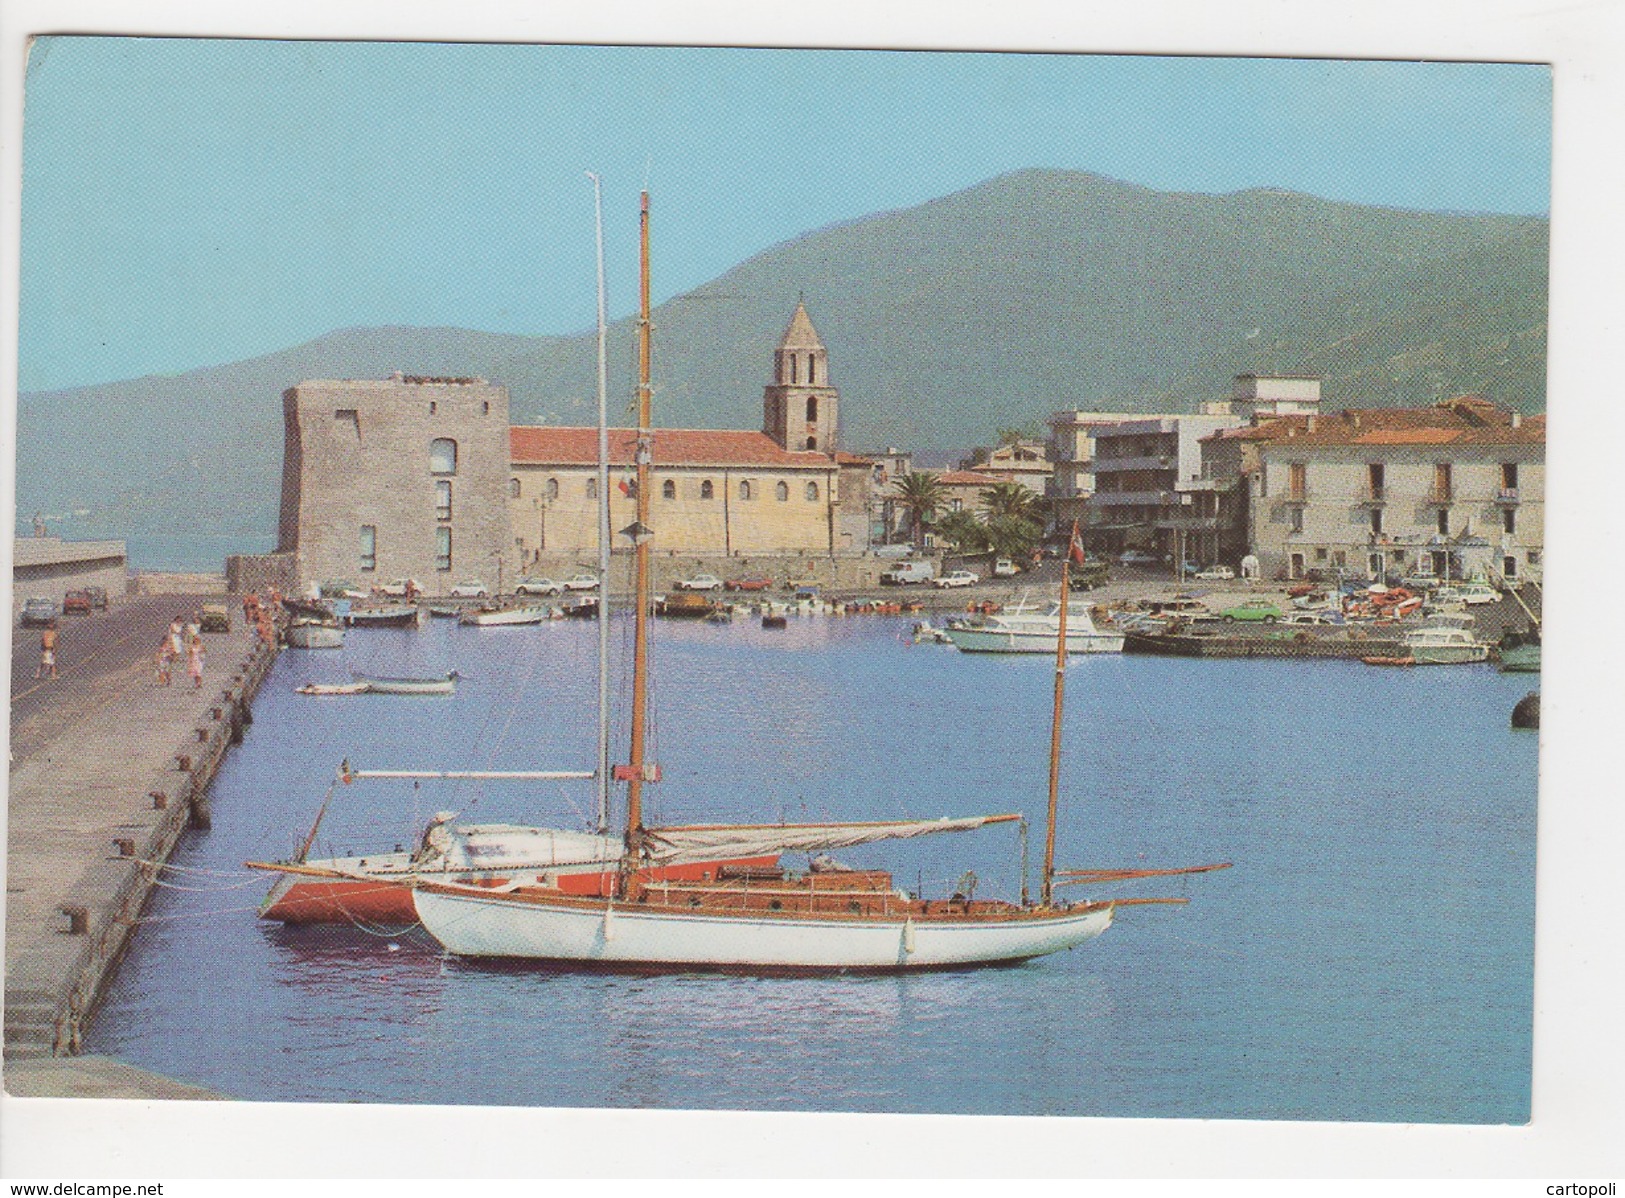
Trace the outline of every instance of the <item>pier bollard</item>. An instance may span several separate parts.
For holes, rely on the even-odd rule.
[[[210,708],[210,719],[218,721],[221,717],[222,712],[222,708],[218,706]]]
[[[192,799],[189,811],[189,825],[194,829],[206,831],[212,827],[212,811],[207,796],[203,794],[196,794]]]
[[[200,743],[207,742],[211,731],[205,727],[200,727],[196,729],[197,739]]]
[[[189,773],[192,768],[192,759],[190,755],[186,754],[176,754],[175,760],[180,771]]]
[[[152,791],[148,793],[152,801],[153,809],[158,810],[163,810],[167,809],[168,801],[168,797],[166,793],[162,791]]]
[[[130,838],[115,838],[113,843],[120,858],[130,858],[134,856],[135,850],[135,841]]]
[[[88,911],[84,906],[67,905],[58,909],[68,918],[68,924],[67,935],[85,935],[88,931]]]

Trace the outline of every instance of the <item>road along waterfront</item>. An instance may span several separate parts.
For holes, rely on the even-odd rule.
[[[1236,868],[1167,888],[1193,897],[1185,908],[1124,908],[1110,932],[1074,952],[1012,969],[911,977],[632,976],[467,964],[407,928],[287,929],[253,919],[259,888],[233,890],[242,861],[288,855],[308,828],[340,758],[362,768],[569,768],[591,760],[594,629],[586,620],[515,629],[474,629],[439,620],[417,630],[351,632],[344,653],[283,653],[261,695],[254,732],[216,779],[214,829],[186,841],[175,862],[218,879],[216,891],[162,890],[86,1046],[228,1096],[252,1099],[1519,1123],[1529,1114],[1536,739],[1507,729],[1507,710],[1528,684],[1481,666],[1386,672],[1348,661],[1212,660],[1098,655],[1073,661],[1066,714],[1060,861],[1077,868],[1233,860]],[[1052,666],[1039,658],[973,656],[910,641],[911,617],[791,617],[788,625],[659,623],[654,820],[877,819],[1042,808]],[[584,786],[400,783],[340,791],[313,854],[404,845],[432,811],[581,827],[592,807]],[[980,894],[1016,894],[1020,851],[1014,834],[992,831],[841,852],[851,864],[891,866],[899,886],[943,898],[974,872]],[[350,670],[398,674],[460,672],[455,697],[309,699],[292,688]]]

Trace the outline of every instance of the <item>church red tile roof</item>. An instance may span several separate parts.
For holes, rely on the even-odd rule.
[[[785,450],[763,432],[736,430],[656,429],[653,433],[653,465],[716,466],[749,466],[784,469],[829,469],[838,460],[825,453]],[[513,426],[510,431],[510,451],[513,464],[556,465],[594,465],[598,459],[598,431],[597,427]],[[636,430],[617,428],[609,430],[609,455],[612,466],[632,465]]]

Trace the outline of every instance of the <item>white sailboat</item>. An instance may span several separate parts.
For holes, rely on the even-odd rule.
[[[1065,567],[1059,619],[1048,824],[1041,900],[1036,903],[979,899],[968,893],[932,901],[897,890],[887,872],[815,866],[799,876],[778,870],[720,870],[697,881],[649,881],[650,868],[753,852],[814,851],[874,841],[974,828],[1021,818],[1010,814],[952,820],[783,826],[754,825],[648,828],[642,820],[642,787],[660,776],[658,767],[644,756],[649,657],[649,475],[653,442],[650,397],[649,202],[642,196],[636,522],[624,531],[636,545],[636,592],[630,760],[614,774],[628,783],[624,852],[614,893],[601,896],[567,895],[543,870],[492,889],[464,876],[417,876],[412,886],[416,912],[425,929],[451,953],[469,957],[543,960],[581,965],[670,968],[905,971],[1019,961],[1073,947],[1105,932],[1124,903],[1185,901],[1149,899],[1065,903],[1053,899],[1052,885],[1186,871],[1115,871],[1059,876],[1054,868],[1054,841],[1067,618]]]

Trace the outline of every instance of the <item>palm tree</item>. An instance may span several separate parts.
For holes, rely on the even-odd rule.
[[[985,551],[988,546],[987,528],[969,511],[960,510],[947,512],[934,526],[940,544],[945,541],[950,542],[962,553],[977,553]]]
[[[930,525],[943,501],[943,490],[935,475],[925,472],[916,471],[897,477],[895,503],[909,513],[911,530],[916,550],[923,550],[923,535],[926,527]]]
[[[982,491],[983,504],[989,518],[1000,517],[1027,518],[1031,516],[1036,502],[1036,496],[1031,489],[1019,482],[1006,479]]]

